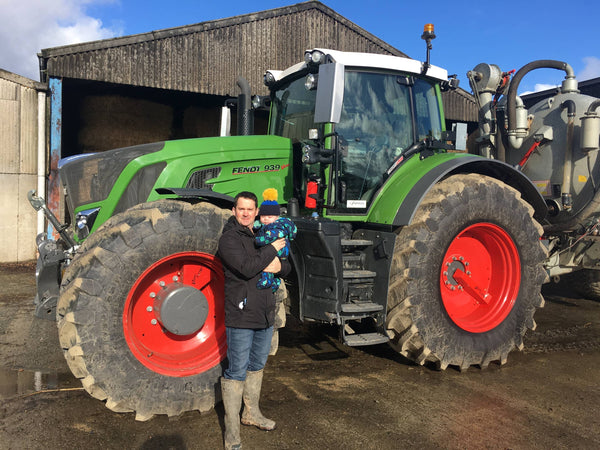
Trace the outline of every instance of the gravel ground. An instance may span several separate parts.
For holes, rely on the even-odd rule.
[[[335,328],[301,325],[290,318],[280,337],[280,352],[269,360],[266,370],[261,407],[264,413],[278,421],[278,429],[269,433],[243,426],[242,437],[245,449],[319,449],[476,448],[495,449],[600,448],[600,303],[573,296],[563,285],[545,286],[546,307],[536,314],[537,330],[526,335],[524,351],[512,353],[504,367],[492,364],[484,371],[474,368],[461,372],[451,369],[442,372],[414,365],[384,345],[362,348],[347,348],[337,341]],[[0,417],[0,449],[88,448],[131,449],[214,449],[222,447],[223,411],[220,404],[212,411],[202,415],[192,411],[174,419],[161,416],[146,422],[135,422],[133,414],[112,413],[101,402],[90,397],[70,373],[59,348],[55,323],[33,317],[32,301],[35,291],[34,266],[0,266],[0,269]]]

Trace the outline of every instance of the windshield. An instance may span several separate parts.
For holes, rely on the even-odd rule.
[[[380,186],[383,174],[406,149],[419,140],[429,137],[436,139],[441,138],[441,118],[435,89],[433,85],[422,79],[414,79],[395,74],[346,71],[344,81],[344,97],[340,122],[334,127],[339,137],[340,149],[337,174],[344,187],[338,192],[343,192],[343,199],[347,202],[341,208],[367,208],[375,190]]]
[[[273,93],[272,98],[272,107],[270,129],[270,134],[276,135],[289,138],[300,141],[308,139],[308,130],[312,128],[321,128],[314,124],[314,115],[316,95],[317,90],[307,90],[305,86],[305,76],[292,81]]]

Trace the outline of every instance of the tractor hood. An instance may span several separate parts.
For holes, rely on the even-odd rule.
[[[250,190],[258,195],[267,187],[275,187],[287,200],[291,195],[291,140],[275,136],[234,136],[229,137],[204,138],[170,141],[142,145],[86,155],[79,155],[61,161],[59,172],[66,193],[67,204],[72,216],[72,224],[77,227],[85,225],[86,234],[96,228],[108,218],[137,204],[166,197],[156,192],[157,188],[196,188],[209,189],[232,196],[243,190]],[[94,223],[93,228],[87,219],[92,212]],[[80,224],[82,216],[87,224]]]

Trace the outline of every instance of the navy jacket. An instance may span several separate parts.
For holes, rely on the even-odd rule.
[[[275,298],[271,289],[258,289],[257,285],[263,269],[275,258],[277,252],[271,244],[257,249],[255,242],[255,237],[250,229],[239,224],[233,215],[225,225],[219,241],[218,252],[217,256],[222,260],[225,277],[225,323],[227,327],[239,328],[262,329],[273,325],[275,313]],[[275,276],[284,276],[288,274],[291,268],[289,262],[282,260],[282,270]]]

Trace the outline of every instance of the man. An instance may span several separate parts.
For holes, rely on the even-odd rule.
[[[275,298],[271,289],[258,289],[257,284],[263,271],[272,273],[284,277],[291,269],[289,262],[279,260],[276,255],[285,244],[285,239],[280,239],[259,249],[255,245],[255,238],[252,228],[257,212],[258,201],[254,193],[243,191],[236,196],[232,216],[225,225],[219,243],[218,255],[223,263],[225,278],[225,321],[227,341],[227,355],[229,365],[221,379],[222,394],[225,411],[225,449],[241,449],[239,414],[243,398],[244,408],[241,421],[244,425],[253,425],[264,430],[273,430],[276,426],[275,422],[263,416],[258,407],[264,369],[271,345],[275,315]]]

